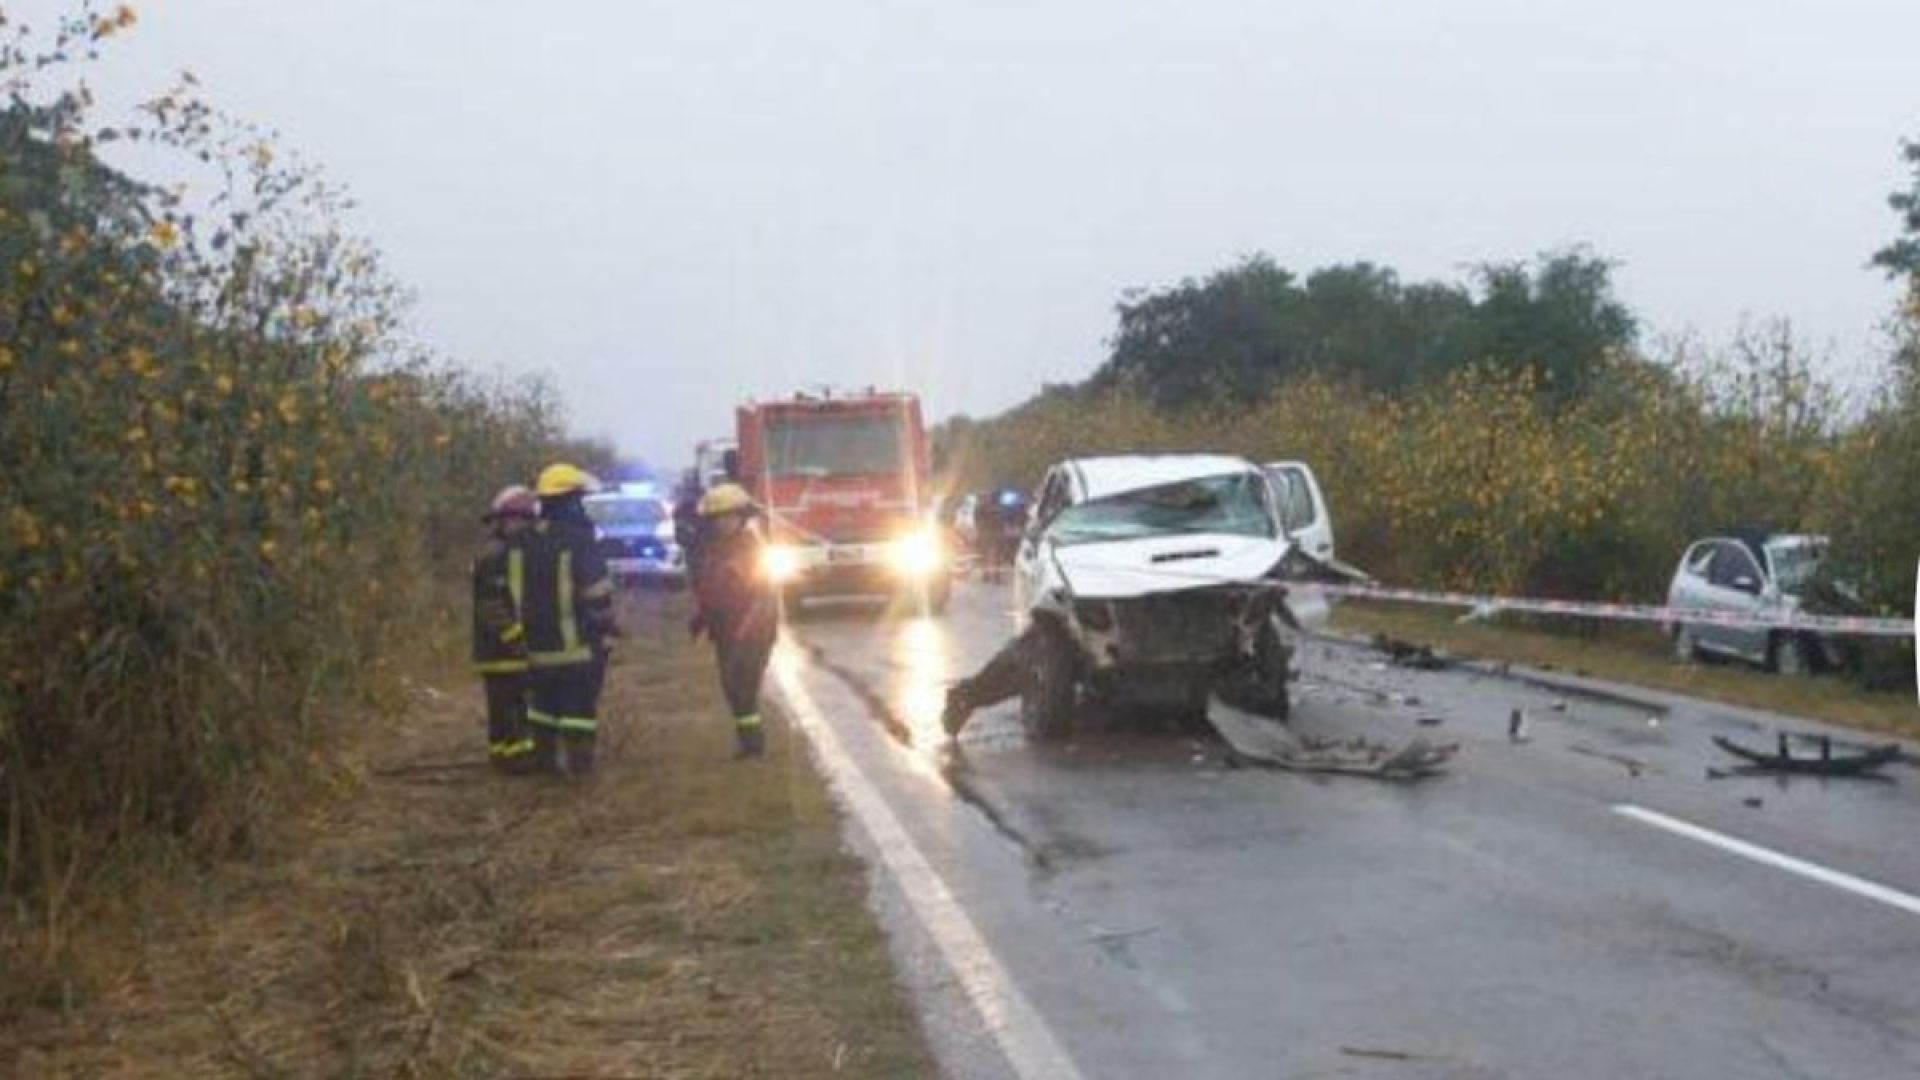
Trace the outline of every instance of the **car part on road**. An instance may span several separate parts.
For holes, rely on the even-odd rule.
[[[1627,769],[1629,776],[1638,779],[1647,768],[1646,762],[1629,756],[1602,750],[1583,744],[1574,744],[1568,747],[1571,752],[1619,764]]]
[[[1430,646],[1416,644],[1380,634],[1371,639],[1373,648],[1387,655],[1392,665],[1416,670],[1432,671],[1445,670],[1453,666],[1453,661],[1436,654]]]
[[[1712,742],[1721,749],[1749,763],[1753,771],[1796,773],[1830,776],[1855,776],[1870,773],[1885,765],[1901,759],[1903,751],[1899,744],[1872,746],[1833,740],[1830,736],[1778,733],[1775,751],[1770,753],[1745,746],[1723,736],[1713,735]],[[1795,753],[1795,745],[1816,749],[1814,754]],[[1841,753],[1836,756],[1835,745],[1840,747]]]
[[[1340,773],[1406,781],[1437,774],[1458,751],[1459,743],[1435,744],[1417,737],[1398,747],[1362,738],[1344,740],[1300,735],[1282,725],[1226,703],[1216,696],[1210,699],[1206,716],[1227,743],[1236,759],[1294,771]]]

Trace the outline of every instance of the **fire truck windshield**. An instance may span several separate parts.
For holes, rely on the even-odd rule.
[[[801,417],[769,417],[765,430],[769,472],[775,476],[821,476],[899,472],[903,462],[903,432],[899,417],[893,415],[842,414]]]

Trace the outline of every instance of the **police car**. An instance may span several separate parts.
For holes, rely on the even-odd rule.
[[[587,497],[584,504],[596,527],[596,533],[610,573],[618,583],[684,584],[687,573],[684,555],[675,537],[672,504],[650,483],[630,483]]]

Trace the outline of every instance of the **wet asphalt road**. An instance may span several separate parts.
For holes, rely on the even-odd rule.
[[[1707,742],[1714,732],[1763,741],[1751,717],[1690,702],[1664,712],[1465,671],[1423,672],[1383,666],[1370,650],[1326,641],[1307,645],[1294,723],[1301,731],[1403,738],[1417,733],[1464,744],[1447,775],[1410,785],[1229,767],[1217,740],[1181,729],[1095,728],[1058,747],[1027,744],[1012,704],[978,714],[957,749],[938,730],[943,686],[981,663],[1012,627],[1004,590],[969,584],[943,619],[888,619],[862,609],[811,612],[794,630],[773,680],[799,686],[971,921],[1000,965],[1085,1077],[1920,1077],[1920,915],[1651,826],[1615,808],[1632,805],[1920,896],[1920,771],[1897,765],[1882,782],[1706,777],[1729,762]],[[875,897],[947,1071],[961,1077],[1015,1075],[893,881],[876,870]],[[1529,740],[1508,741],[1511,709],[1527,710]]]

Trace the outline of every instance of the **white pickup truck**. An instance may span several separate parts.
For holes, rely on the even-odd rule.
[[[1333,552],[1331,523],[1312,470],[1292,461],[1264,467],[1226,455],[1167,454],[1096,457],[1064,461],[1049,470],[1034,502],[1031,523],[1015,560],[1016,607],[1030,625],[1039,623],[1021,712],[1031,732],[1044,738],[1065,734],[1082,699],[1204,711],[1210,694],[1220,693],[1269,716],[1285,718],[1292,656],[1300,629],[1325,622],[1327,601],[1303,582],[1326,570]]]

